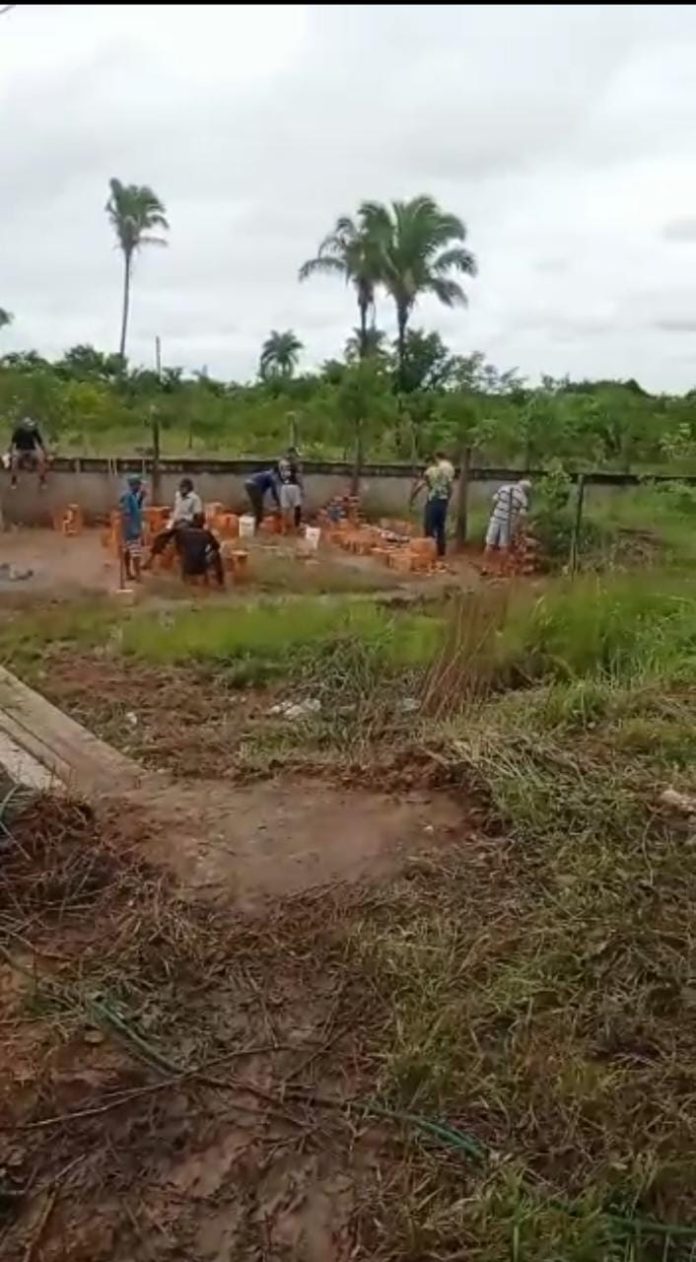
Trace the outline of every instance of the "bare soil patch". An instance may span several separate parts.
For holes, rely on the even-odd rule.
[[[426,891],[436,865],[417,866],[404,884],[385,891],[340,888],[278,901],[260,918],[230,915],[182,897],[171,880],[127,850],[125,821],[97,824],[85,810],[46,799],[16,824],[12,855],[0,877],[0,922],[4,943],[0,971],[4,1008],[0,1039],[0,1239],[3,1258],[55,1262],[138,1262],[152,1259],[296,1258],[299,1262],[403,1256],[395,1226],[400,1203],[428,1172],[397,1121],[369,1108],[380,1072],[373,1041],[384,1027],[383,1000],[355,955],[355,933],[364,919],[403,914],[419,887]],[[494,847],[476,853],[498,867]]]

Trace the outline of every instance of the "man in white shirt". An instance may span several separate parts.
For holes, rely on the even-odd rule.
[[[503,485],[495,492],[492,502],[492,511],[490,516],[485,539],[485,555],[490,555],[494,550],[507,551],[520,523],[527,513],[529,506],[529,494],[531,490],[531,481],[521,480],[516,483]]]
[[[178,525],[191,525],[193,518],[204,512],[200,496],[195,491],[193,481],[187,477],[181,479],[175,498],[174,505],[167,529],[172,531]]]
[[[193,482],[189,477],[181,478],[175,497],[173,509],[166,528],[158,533],[153,541],[149,558],[143,569],[147,569],[151,566],[153,559],[164,551],[167,546],[173,539],[176,543],[177,532],[179,528],[191,526],[195,517],[203,514],[203,505],[200,497],[195,491]]]

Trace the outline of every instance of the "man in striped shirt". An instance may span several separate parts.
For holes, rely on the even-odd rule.
[[[487,529],[485,543],[485,554],[489,555],[496,550],[507,551],[521,521],[527,515],[529,504],[529,494],[531,490],[531,481],[521,480],[516,483],[503,485],[495,492],[492,502],[492,510]]]

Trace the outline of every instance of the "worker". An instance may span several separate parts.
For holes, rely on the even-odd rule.
[[[121,518],[121,545],[123,552],[126,579],[130,581],[139,581],[141,576],[141,563],[143,539],[144,516],[143,512],[146,492],[139,475],[135,474],[128,477],[126,490],[122,495],[119,502]]]
[[[435,539],[438,558],[442,558],[446,552],[446,534],[447,514],[455,477],[455,471],[453,465],[442,451],[437,451],[434,455],[433,459],[413,488],[410,502],[412,503],[422,489],[426,488],[426,500],[424,512],[424,536]]]
[[[207,580],[209,572],[213,575],[219,588],[224,586],[224,572],[220,552],[220,544],[216,537],[206,526],[203,513],[196,513],[191,521],[177,528],[177,546],[181,563],[182,576],[186,579],[205,576]]]
[[[142,568],[147,569],[151,566],[153,559],[162,553],[171,541],[177,542],[178,529],[186,525],[190,525],[194,517],[203,513],[203,505],[200,497],[195,491],[193,482],[189,477],[185,477],[180,480],[179,487],[176,493],[173,509],[166,527],[155,536],[149,559]]]
[[[10,451],[11,488],[16,488],[19,469],[37,471],[39,478],[39,486],[43,489],[46,484],[47,456],[42,436],[36,421],[27,415],[19,420],[13,431],[11,438]]]
[[[277,464],[279,487],[280,507],[285,528],[292,526],[297,530],[300,526],[302,518],[302,504],[303,492],[302,469],[297,449],[291,446]]]
[[[266,495],[270,493],[277,508],[281,508],[281,503],[279,491],[279,477],[276,469],[265,469],[251,475],[245,482],[245,487],[250,503],[255,522],[256,529],[258,530],[264,517],[265,501]]]
[[[505,484],[498,488],[492,499],[492,507],[485,538],[485,556],[491,556],[496,550],[503,553],[507,552],[529,508],[529,496],[532,486],[530,480],[522,479],[515,483]]]

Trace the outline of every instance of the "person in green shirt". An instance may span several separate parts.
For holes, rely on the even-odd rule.
[[[453,465],[442,451],[438,451],[414,487],[411,497],[411,504],[422,489],[426,489],[426,500],[424,512],[424,535],[435,539],[438,557],[443,557],[446,552],[446,532],[447,514],[455,477],[455,471]]]

